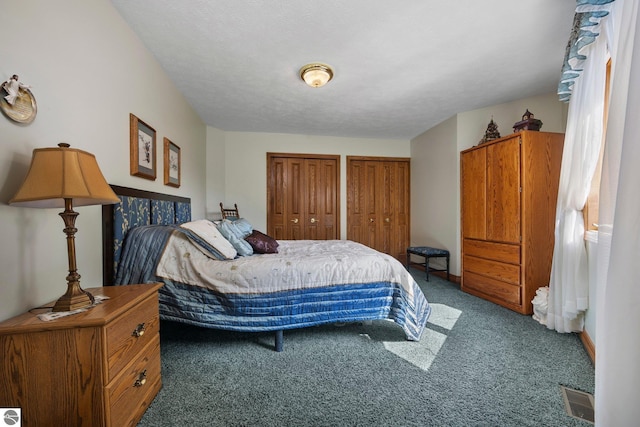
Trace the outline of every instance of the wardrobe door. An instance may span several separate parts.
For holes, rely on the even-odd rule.
[[[462,153],[461,158],[461,164],[462,228],[462,234],[463,238],[467,238],[485,240],[486,236],[486,184],[487,180],[486,175],[487,171],[486,148],[480,148],[472,151]]]
[[[487,147],[487,233],[487,240],[508,243],[520,243],[521,237],[521,210],[520,196],[521,192],[520,173],[520,137],[515,137],[496,144],[492,144]]]

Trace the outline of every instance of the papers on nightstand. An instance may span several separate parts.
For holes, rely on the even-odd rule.
[[[43,321],[49,321],[57,319],[63,317],[80,313],[88,310],[92,308],[96,305],[101,303],[105,300],[110,298],[103,295],[95,295],[94,298],[94,304],[88,307],[80,308],[75,310],[63,312],[50,312],[46,313],[38,314],[38,318]]]

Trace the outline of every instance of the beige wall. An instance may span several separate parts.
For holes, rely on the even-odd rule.
[[[461,113],[428,130],[411,141],[412,173],[412,205],[411,216],[412,220],[411,235],[412,244],[421,245],[435,245],[448,249],[451,253],[450,267],[453,274],[460,275],[460,187],[459,152],[478,144],[485,132],[487,125],[492,118],[497,125],[501,136],[506,136],[513,132],[513,124],[521,120],[526,108],[544,123],[541,130],[552,132],[564,132],[566,125],[567,105],[558,101],[556,93],[524,99]]]
[[[411,156],[412,160],[411,181],[411,244],[415,246],[429,246],[448,249],[451,253],[450,266],[451,272],[458,271],[457,264],[458,257],[452,255],[458,252],[458,241],[456,237],[456,228],[455,219],[459,204],[456,188],[455,175],[458,159],[456,147],[456,141],[458,116],[453,116],[411,141]]]
[[[556,93],[518,100],[461,113],[458,114],[457,139],[459,152],[478,144],[485,132],[487,125],[492,118],[497,125],[501,136],[506,136],[513,133],[513,124],[521,120],[524,113],[527,109],[543,122],[541,130],[551,132],[564,132],[566,127],[567,111],[568,105],[559,101]]]
[[[129,28],[108,0],[3,0],[0,33],[0,79],[5,80],[14,73],[31,86],[38,104],[38,115],[30,125],[19,125],[0,115],[0,242],[0,321],[57,298],[65,292],[68,263],[63,223],[56,209],[33,209],[8,206],[7,202],[18,189],[27,171],[33,148],[49,147],[63,141],[94,154],[107,180],[113,184],[192,197],[194,216],[204,216],[206,127],[169,80],[162,69]],[[78,207],[76,243],[78,269],[83,287],[102,286],[101,207]],[[133,113],[157,130],[157,180],[151,181],[129,175],[129,113]],[[162,137],[167,137],[182,148],[182,186],[178,189],[163,185]]]
[[[219,203],[225,201],[225,155],[226,151],[225,149],[226,133],[220,130],[212,127],[207,127],[206,158],[206,209],[205,218],[213,220],[221,218]]]
[[[272,152],[340,155],[340,192],[341,238],[346,238],[346,155],[367,156],[410,157],[410,142],[405,140],[365,139],[282,134],[236,132],[227,132],[224,137],[225,169],[225,204],[237,203],[242,216],[248,219],[256,229],[266,232],[266,152]]]

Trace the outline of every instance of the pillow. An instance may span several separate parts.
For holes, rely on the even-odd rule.
[[[249,243],[243,239],[253,231],[250,223],[244,219],[240,219],[233,221],[226,219],[224,219],[216,226],[220,232],[233,246],[240,256],[249,256],[253,254],[253,249]]]
[[[242,234],[242,238],[243,238],[251,234],[253,230],[253,226],[246,219],[242,218],[238,219],[234,219],[230,221],[236,229],[237,229],[240,234]]]
[[[211,221],[202,219],[182,224],[179,226],[190,231],[203,241],[199,242],[187,234],[191,241],[206,255],[213,258],[219,258],[205,247],[209,245],[215,249],[225,259],[235,259],[237,252],[233,245],[225,238]]]
[[[269,236],[256,230],[252,230],[254,231],[248,236],[244,238],[252,247],[254,252],[263,254],[268,253],[277,253],[279,244],[276,240]]]

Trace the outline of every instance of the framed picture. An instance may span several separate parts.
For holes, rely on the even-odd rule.
[[[175,144],[165,137],[164,140],[164,184],[175,187],[179,187],[181,178],[181,166],[180,147]]]
[[[130,174],[136,176],[152,180],[156,180],[156,131],[151,127],[132,114],[130,114]]]

